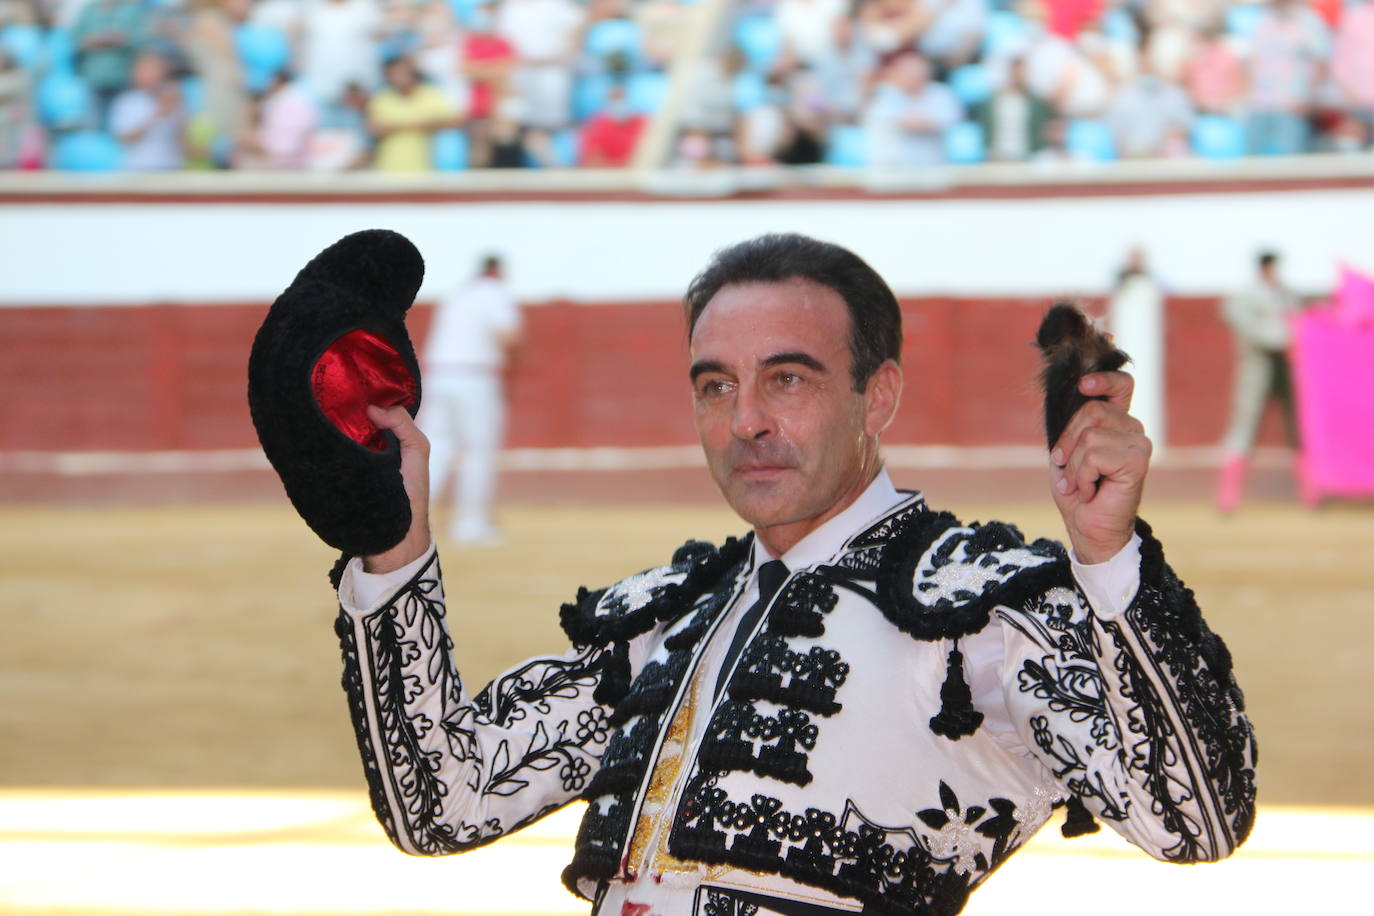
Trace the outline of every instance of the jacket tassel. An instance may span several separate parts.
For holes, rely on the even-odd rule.
[[[1098,832],[1101,828],[1081,800],[1077,795],[1070,795],[1066,804],[1066,821],[1061,825],[1061,833],[1064,838],[1069,839]]]
[[[970,689],[965,680],[963,668],[963,658],[956,643],[948,655],[947,675],[940,692],[942,704],[940,712],[929,720],[929,725],[933,732],[951,740],[958,740],[964,736],[973,734],[984,719],[983,714],[974,708]]]
[[[626,696],[631,685],[631,668],[629,658],[629,645],[627,641],[617,640],[604,654],[602,660],[602,675],[592,695],[598,703],[609,706],[615,706]]]

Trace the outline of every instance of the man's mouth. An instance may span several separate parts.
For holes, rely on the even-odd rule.
[[[734,471],[737,476],[749,479],[768,479],[782,474],[792,469],[787,465],[774,463],[756,462],[749,462],[735,465]]]

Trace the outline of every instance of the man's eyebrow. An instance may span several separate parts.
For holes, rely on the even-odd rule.
[[[825,365],[811,355],[801,351],[789,351],[771,355],[765,358],[762,363],[765,368],[788,364],[795,364],[803,366],[813,371],[823,373],[828,371]]]
[[[694,382],[701,374],[712,373],[725,373],[726,369],[723,363],[713,360],[702,360],[692,364],[690,371],[690,379]]]

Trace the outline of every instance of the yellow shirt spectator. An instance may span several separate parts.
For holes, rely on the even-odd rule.
[[[431,145],[432,135],[435,130],[456,126],[459,114],[444,93],[436,87],[416,82],[409,61],[401,57],[387,68],[388,87],[379,91],[368,104],[368,118],[372,129],[378,138],[374,166],[377,171],[405,172],[427,171],[432,168]]]

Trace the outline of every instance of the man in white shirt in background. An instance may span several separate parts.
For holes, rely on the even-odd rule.
[[[495,31],[513,47],[519,62],[514,75],[513,89],[525,108],[521,122],[531,129],[551,131],[566,127],[571,117],[572,65],[575,61],[585,20],[585,14],[581,6],[571,0],[502,0],[495,14]]]
[[[371,91],[382,84],[382,69],[377,47],[384,21],[378,0],[310,0],[300,8],[300,36],[297,55],[300,79],[322,105],[329,106],[339,103],[350,83],[356,83]]]
[[[517,303],[505,285],[503,261],[496,255],[483,257],[478,275],[439,302],[424,351],[425,381],[423,423],[431,442],[432,492],[441,497],[456,459],[460,462],[449,536],[463,544],[493,544],[499,537],[490,515],[505,414],[502,374],[520,340],[520,316]]]
[[[179,86],[169,78],[167,62],[156,52],[141,53],[133,65],[132,87],[116,97],[110,113],[110,128],[124,148],[123,168],[127,170],[148,171],[164,171],[180,169],[185,161],[184,136],[187,118]]]
[[[932,80],[931,67],[926,59],[914,51],[902,51],[889,58],[862,118],[870,165],[884,167],[915,167],[936,165],[945,161],[943,132],[963,117],[963,105],[948,86]]]

